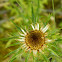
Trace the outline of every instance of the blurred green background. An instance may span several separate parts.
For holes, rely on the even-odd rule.
[[[0,38],[5,38],[9,36],[9,33],[14,32],[15,32],[15,27],[11,21],[8,20],[15,20],[13,21],[17,24],[20,24],[20,20],[21,20],[21,24],[25,25],[24,24],[25,22],[26,24],[28,20],[26,18],[26,21],[23,21],[22,17],[18,17],[18,10],[17,10],[10,4],[9,0],[0,0]],[[55,16],[56,21],[55,19],[56,22],[56,26],[57,28],[62,28],[62,4],[62,0],[54,0]],[[44,18],[46,17],[53,12],[52,5],[52,0],[41,0],[40,5],[41,6],[40,9],[40,15],[46,16]],[[7,60],[11,57],[9,57],[5,59],[4,56],[12,50],[16,49],[18,47],[14,46],[16,47],[12,47],[6,48],[7,44],[8,41],[0,41],[0,62],[7,62]],[[21,0],[21,10],[20,10],[22,15],[22,12],[25,17],[26,17],[31,15],[30,10],[30,2],[31,0]],[[13,0],[14,4],[18,7],[19,7],[18,3],[14,0]],[[55,17],[51,16],[50,20],[53,22],[54,18]],[[60,30],[61,36],[62,34],[62,29]],[[32,1],[36,2],[36,0],[34,0]],[[36,8],[34,5],[34,9],[36,9]],[[24,60],[24,58],[21,59]],[[62,49],[62,44],[61,47]],[[35,5],[37,4],[33,4]],[[17,62],[16,60],[15,62]],[[11,44],[11,41],[10,42]]]

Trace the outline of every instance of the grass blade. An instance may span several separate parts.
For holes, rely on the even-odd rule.
[[[9,1],[14,8],[15,8],[19,15],[21,15],[21,12],[20,12],[18,7],[13,3],[14,1],[13,0],[9,0]]]

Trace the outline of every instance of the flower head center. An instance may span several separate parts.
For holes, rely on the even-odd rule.
[[[34,41],[37,41],[38,39],[38,37],[39,33],[32,32],[30,36],[32,37],[30,38]],[[38,34],[38,35],[37,36],[37,34]]]
[[[41,48],[44,43],[44,34],[39,30],[34,30],[32,31],[26,35],[25,40],[25,41],[27,45],[28,46],[32,49],[37,50]]]

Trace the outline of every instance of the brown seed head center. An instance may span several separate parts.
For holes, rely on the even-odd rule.
[[[31,49],[36,50],[37,50],[41,48],[44,43],[45,37],[44,39],[44,34],[39,30],[34,30],[32,31],[26,35],[25,40],[25,41],[28,47],[29,46]]]

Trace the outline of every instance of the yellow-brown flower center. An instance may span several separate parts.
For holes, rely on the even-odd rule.
[[[45,42],[44,40],[45,40],[44,34],[39,30],[35,30],[31,31],[29,34],[28,32],[25,38],[25,41],[27,46],[34,50],[37,50],[41,48]]]

